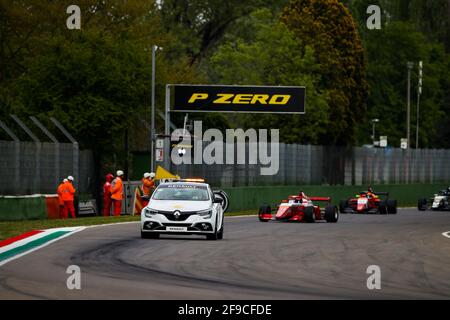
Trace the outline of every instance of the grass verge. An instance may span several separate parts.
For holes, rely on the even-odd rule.
[[[0,240],[7,239],[32,230],[38,230],[63,227],[85,226],[106,224],[123,222],[138,221],[140,220],[140,216],[122,216],[118,217],[84,217],[75,219],[59,220],[61,219],[51,220],[34,220],[12,221],[0,221]],[[255,214],[255,210],[246,210],[244,211],[231,212],[224,215],[228,216],[250,215]]]

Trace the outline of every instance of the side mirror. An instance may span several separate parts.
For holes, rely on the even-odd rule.
[[[223,210],[223,212],[226,212],[228,210],[229,204],[229,198],[227,194],[222,190],[213,190],[213,203],[220,203]]]

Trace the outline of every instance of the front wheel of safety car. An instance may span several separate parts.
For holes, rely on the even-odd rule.
[[[141,230],[141,238],[144,239],[158,239],[159,237],[159,233],[142,232]]]
[[[207,234],[206,237],[207,240],[219,240],[220,238],[220,232],[218,232],[217,228],[217,224],[216,227],[214,231],[215,232],[211,234]],[[223,233],[222,236],[223,238]]]
[[[222,240],[223,238],[224,231],[223,229],[223,225],[221,229],[218,233],[217,236],[218,241],[219,240]]]
[[[207,234],[206,237],[207,240],[218,240],[219,238],[218,232],[216,230],[215,232],[211,234]]]
[[[338,209],[336,206],[330,205],[325,208],[325,220],[328,222],[335,223],[337,222],[339,218],[339,214]]]

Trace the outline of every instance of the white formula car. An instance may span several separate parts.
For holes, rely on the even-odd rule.
[[[450,187],[448,188],[440,191],[431,198],[429,199],[425,198],[421,199],[418,200],[418,210],[423,211],[430,209],[434,211],[449,211],[450,209]]]
[[[189,234],[206,235],[206,239],[213,240],[222,239],[224,231],[224,209],[222,206],[224,202],[223,196],[212,191],[208,184],[201,182],[194,182],[187,180],[181,181],[161,183],[153,193],[148,205],[141,212],[141,238],[159,238],[160,234]]]

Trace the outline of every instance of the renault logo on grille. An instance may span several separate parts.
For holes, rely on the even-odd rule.
[[[174,215],[175,219],[178,219],[179,218],[181,214],[180,211],[174,211]]]

